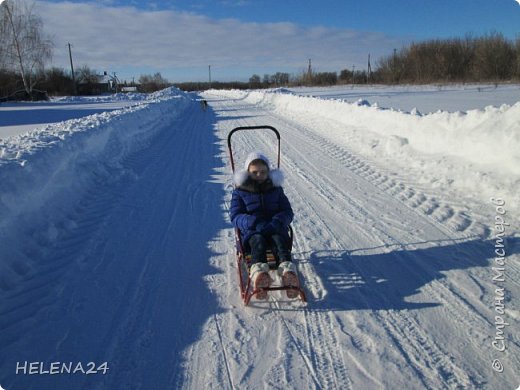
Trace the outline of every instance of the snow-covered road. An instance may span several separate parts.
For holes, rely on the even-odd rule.
[[[224,271],[214,288],[218,292],[220,284],[226,284],[227,293],[219,298],[221,306],[230,308],[214,318],[219,325],[209,326],[189,353],[188,388],[209,387],[218,372],[227,372],[230,384],[237,388],[355,388],[454,388],[501,387],[508,379],[492,373],[489,366],[492,360],[493,313],[487,304],[493,296],[489,260],[494,245],[471,231],[475,221],[451,204],[450,199],[434,198],[413,187],[413,177],[406,182],[358,157],[350,151],[332,142],[320,132],[327,131],[334,123],[313,127],[247,103],[240,99],[225,99],[218,95],[206,94],[217,117],[219,138],[224,139],[229,129],[238,126],[269,124],[282,130],[282,167],[287,174],[286,191],[295,209],[295,255],[309,295],[309,305],[305,307],[272,301],[267,304],[253,304],[262,310],[242,310],[237,296],[233,262],[228,258],[233,246],[229,244],[225,256],[214,258],[212,264]],[[243,156],[252,149],[275,151],[275,138],[260,134],[244,133],[234,149]],[[211,371],[201,354],[206,354],[205,345],[215,339],[214,328],[223,328],[218,336],[228,360]],[[511,369],[519,364],[513,353],[519,345],[512,343],[509,356]],[[518,269],[512,265],[507,277],[517,281]],[[202,362],[204,369],[195,368]]]
[[[0,279],[0,385],[7,389],[123,389],[264,389],[501,388],[515,388],[519,384],[520,342],[518,336],[520,277],[518,230],[509,212],[505,283],[492,279],[496,245],[493,228],[497,211],[494,205],[482,203],[476,195],[459,198],[458,187],[448,190],[414,175],[414,166],[405,172],[347,146],[339,134],[364,131],[326,115],[298,116],[286,105],[263,104],[231,91],[209,91],[202,95],[210,104],[205,113],[186,96],[181,110],[179,99],[156,104],[163,108],[147,113],[145,122],[138,109],[109,120],[117,140],[124,139],[113,123],[121,122],[140,136],[118,153],[121,143],[106,142],[95,163],[87,160],[64,172],[86,172],[73,187],[79,191],[61,206],[53,197],[40,205],[51,211],[20,212],[8,191],[4,191],[0,211],[10,218],[1,223],[3,275]],[[227,214],[232,185],[225,137],[233,127],[268,124],[279,129],[282,136],[282,167],[286,176],[285,189],[295,212],[295,257],[310,302],[290,302],[276,292],[267,303],[254,300],[244,308],[238,293],[233,237]],[[46,370],[52,362],[108,363],[107,374],[24,374],[23,362],[43,362]],[[233,140],[238,165],[253,148],[275,157],[275,137],[262,131],[237,133]],[[505,351],[500,351],[492,345],[501,329]],[[46,183],[54,194],[63,192],[51,176]],[[497,359],[505,366],[503,372],[494,371],[491,364]],[[496,310],[497,299],[507,308],[501,317]],[[508,326],[497,328],[497,316],[507,320]],[[507,298],[497,297],[497,288],[503,287]],[[27,179],[27,187],[39,182]]]

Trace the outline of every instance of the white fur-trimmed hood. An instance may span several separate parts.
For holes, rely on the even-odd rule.
[[[252,161],[257,160],[262,160],[269,168],[270,164],[269,160],[265,155],[258,151],[253,151],[247,156],[244,164],[244,168],[247,172]]]
[[[283,172],[279,169],[273,169],[269,170],[268,177],[272,180],[273,186],[278,187],[282,186],[285,178]],[[233,176],[233,181],[236,186],[240,186],[244,184],[247,180],[249,176],[248,172],[245,169],[240,171],[236,171]]]

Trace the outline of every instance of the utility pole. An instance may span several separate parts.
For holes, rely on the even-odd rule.
[[[113,80],[115,88],[115,92],[118,93],[118,87],[119,81],[117,77],[116,72],[113,72]]]
[[[393,83],[397,83],[397,66],[396,62],[397,56],[396,54],[397,50],[398,49],[394,48],[393,53]]]
[[[352,85],[354,85],[355,79],[355,65],[353,65],[352,72]]]
[[[208,66],[209,72],[209,88],[211,88],[211,82],[212,84],[211,75],[211,65]]]
[[[72,44],[68,43],[69,53],[70,62],[71,70],[73,85],[73,92],[75,96],[77,93],[75,77],[74,69],[73,64],[71,49],[71,45]]]
[[[367,84],[370,83],[371,75],[372,72],[370,60],[370,52],[368,55],[368,60],[367,77]]]
[[[308,62],[308,70],[307,75],[308,81],[311,85],[312,83],[312,70],[311,59],[309,59]]]

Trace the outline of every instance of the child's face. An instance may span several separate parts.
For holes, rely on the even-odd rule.
[[[254,163],[249,166],[248,171],[250,177],[255,181],[259,183],[263,182],[267,179],[268,175],[268,167],[265,165],[261,163]]]

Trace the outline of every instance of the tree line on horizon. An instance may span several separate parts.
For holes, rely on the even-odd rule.
[[[420,42],[414,42],[398,51],[394,50],[393,54],[382,57],[378,62],[375,71],[361,70],[356,71],[347,69],[336,72],[304,72],[292,78],[287,74],[265,75],[261,81],[259,75],[253,75],[249,81],[250,86],[257,88],[277,86],[305,86],[351,84],[398,84],[402,83],[413,84],[485,82],[497,82],[520,81],[520,37],[514,41],[506,39],[502,34],[496,32],[480,37],[474,37],[443,39],[433,39]]]
[[[414,43],[381,59],[377,71],[380,81],[387,83],[418,83],[422,84],[436,82],[498,82],[520,80],[520,36],[514,41],[506,39],[501,33],[494,32],[484,36],[478,37],[466,36],[465,38],[435,39]]]
[[[465,36],[465,38],[435,39],[412,43],[408,46],[383,57],[376,63],[376,71],[343,69],[339,72],[314,72],[310,70],[294,76],[287,73],[266,74],[262,77],[256,74],[250,77],[249,82],[220,83],[183,83],[176,85],[188,90],[197,90],[211,88],[227,87],[231,84],[234,88],[253,89],[281,87],[314,86],[329,86],[349,84],[420,84],[443,83],[495,83],[520,81],[520,37],[514,41],[505,38],[501,33],[494,32],[480,37]]]
[[[434,39],[413,43],[378,60],[374,71],[344,69],[338,72],[319,72],[309,69],[296,75],[280,72],[274,74],[252,75],[247,82],[192,82],[174,83],[178,87],[185,90],[224,89],[251,89],[304,86],[329,86],[345,84],[405,84],[503,82],[520,81],[520,36],[515,40],[506,39],[501,33],[495,32],[484,36],[446,39]],[[101,74],[85,65],[73,73],[57,67],[45,69],[52,56],[52,40],[43,34],[43,23],[24,0],[15,2],[8,0],[0,4],[0,100],[15,97],[39,99],[47,95],[96,94],[100,92],[99,86]],[[119,92],[122,86],[134,86],[141,92],[152,92],[173,85],[158,72],[152,75],[141,75],[137,82],[120,82],[114,77],[119,88],[112,92]]]

